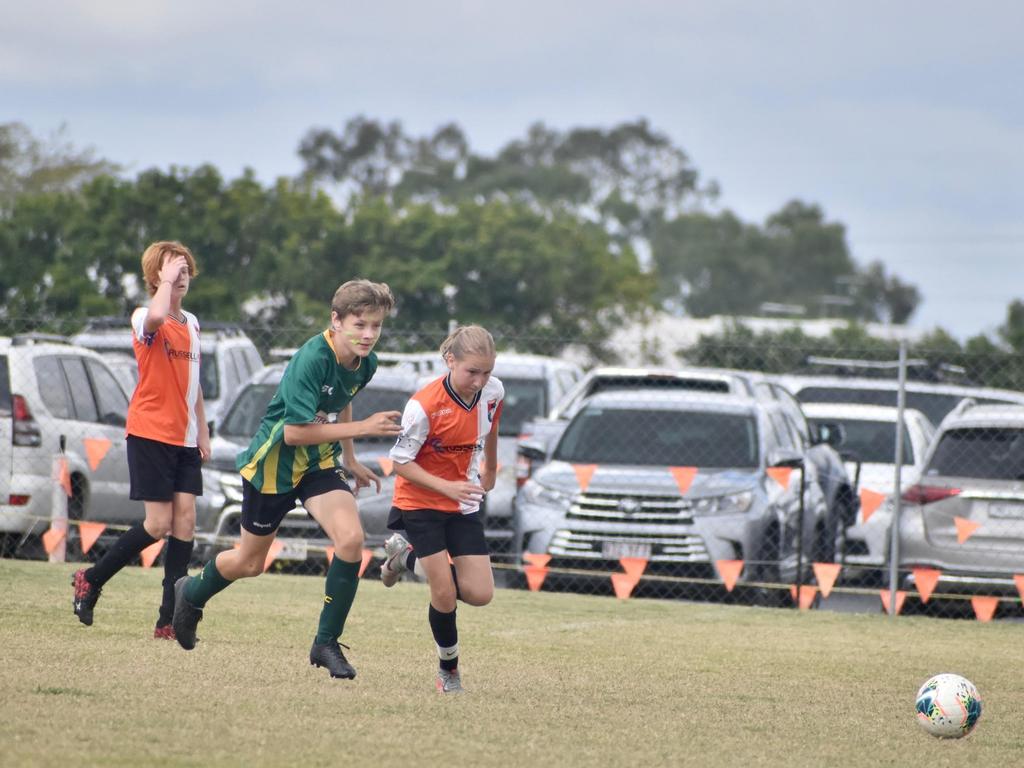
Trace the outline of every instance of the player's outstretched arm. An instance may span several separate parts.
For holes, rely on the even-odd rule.
[[[289,445],[315,445],[373,436],[394,437],[401,433],[402,428],[398,421],[401,415],[398,411],[384,411],[375,413],[363,420],[352,422],[289,424],[284,425],[284,442]]]

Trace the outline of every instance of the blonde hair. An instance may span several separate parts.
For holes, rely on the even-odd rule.
[[[496,354],[495,345],[492,335],[483,327],[476,325],[459,326],[440,344],[440,353],[446,361],[449,353],[453,355],[455,359],[460,360],[467,355],[475,355],[493,359]]]
[[[190,277],[195,277],[199,272],[194,256],[187,247],[176,241],[157,241],[148,246],[142,255],[141,262],[144,280],[150,296],[154,296],[160,284],[159,273],[166,259],[178,256],[184,256],[187,262]]]
[[[381,311],[388,314],[394,306],[395,300],[389,286],[385,283],[377,283],[364,279],[355,279],[343,283],[336,291],[332,299],[331,308],[340,320],[351,314],[359,315],[366,311]]]

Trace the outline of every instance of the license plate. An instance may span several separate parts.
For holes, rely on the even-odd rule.
[[[306,560],[308,556],[308,542],[304,539],[277,539],[283,546],[276,558],[280,560]]]
[[[640,542],[612,541],[605,541],[602,545],[602,556],[607,559],[612,559],[616,560],[627,557],[634,558],[650,559],[651,553],[651,544]]]
[[[1024,504],[1012,503],[990,503],[988,511],[990,517],[999,518],[1003,518],[1024,519]]]

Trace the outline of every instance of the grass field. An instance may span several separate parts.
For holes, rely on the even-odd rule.
[[[152,637],[161,572],[130,567],[108,585],[97,607],[95,626],[83,628],[71,613],[70,566],[0,559],[0,766],[122,766],[248,765],[412,767],[437,765],[568,766],[1011,766],[1024,761],[1024,625],[834,614],[500,590],[490,607],[459,609],[465,696],[441,698],[433,689],[434,651],[426,621],[427,590],[423,585],[403,583],[388,591],[375,581],[364,580],[343,638],[359,674],[355,681],[335,681],[307,662],[323,582],[311,577],[269,575],[237,585],[213,600],[199,629],[202,641],[193,653]],[[940,741],[925,734],[914,721],[913,702],[917,688],[931,673],[958,671],[977,683],[985,703],[977,732],[960,741]]]

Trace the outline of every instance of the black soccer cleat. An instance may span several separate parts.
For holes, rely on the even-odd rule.
[[[327,667],[332,678],[353,679],[356,675],[356,671],[346,659],[337,640],[322,644],[317,644],[314,639],[310,652],[310,664],[319,667]]]
[[[74,612],[82,624],[90,627],[93,623],[93,611],[96,603],[101,593],[102,588],[94,587],[85,576],[85,569],[74,572],[71,582],[74,589],[73,608]]]
[[[195,607],[185,599],[184,590],[189,578],[188,576],[183,576],[176,581],[174,587],[175,599],[173,616],[171,625],[176,639],[180,646],[187,650],[192,650],[197,643],[196,631],[198,623],[203,618],[203,610]]]

